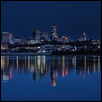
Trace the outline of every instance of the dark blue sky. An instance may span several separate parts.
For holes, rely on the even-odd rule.
[[[37,27],[42,32],[47,32],[49,36],[50,34],[51,26],[53,25],[57,26],[57,30],[58,36],[63,35],[70,36],[68,37],[72,40],[75,40],[77,36],[78,37],[83,35],[83,32],[87,32],[86,33],[87,38],[101,39],[101,1],[1,1],[1,32],[6,31],[13,33],[14,37],[19,36],[23,38],[25,36],[29,38],[32,38],[32,33]]]

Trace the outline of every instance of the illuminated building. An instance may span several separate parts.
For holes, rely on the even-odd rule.
[[[67,43],[71,40],[67,37],[69,36],[62,36],[63,41],[62,39],[63,43]]]
[[[83,40],[86,41],[86,33],[84,31],[83,36]]]
[[[66,43],[70,42],[70,40],[68,36],[59,36],[58,40],[56,41]]]
[[[77,48],[78,47],[74,46],[76,52],[77,49]]]
[[[33,39],[36,40],[40,40],[40,35],[41,33],[39,29],[37,27],[33,32]]]
[[[48,39],[48,34],[46,33],[41,33],[40,40],[42,40],[47,41]]]
[[[98,45],[98,48],[100,48],[100,45]]]
[[[52,40],[57,41],[58,41],[58,37],[57,36],[53,36],[52,39]]]
[[[4,43],[1,43],[1,49],[3,50],[8,49],[8,45]]]
[[[9,35],[9,41],[13,40],[13,34],[11,32]]]
[[[13,39],[13,34],[11,32],[9,35],[9,42],[10,44],[14,44]]]
[[[15,44],[21,44],[22,43],[22,39],[20,37],[16,37],[14,41]]]
[[[27,44],[35,44],[40,42],[40,40],[28,39],[26,41]]]
[[[57,26],[51,26],[51,28],[50,39],[51,39],[55,36],[57,36],[56,27]]]
[[[9,32],[1,32],[1,42],[3,43],[6,42],[4,43],[9,43]]]
[[[77,36],[76,41],[83,41],[83,38],[82,37],[78,37]]]

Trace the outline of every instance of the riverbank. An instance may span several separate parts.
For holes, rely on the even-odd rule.
[[[101,56],[101,54],[97,53],[90,53],[92,54],[86,53],[56,53],[52,52],[54,53],[1,53],[1,56],[22,56],[27,55],[25,56],[30,55],[30,56],[37,55],[96,55],[97,57],[97,55]]]
[[[53,50],[52,55],[101,55],[101,51],[81,51],[83,52],[79,51],[72,51],[74,52],[68,51],[54,51]]]
[[[22,55],[20,56],[27,55],[50,55],[52,53],[1,53],[1,56],[16,56],[14,55],[19,56]]]

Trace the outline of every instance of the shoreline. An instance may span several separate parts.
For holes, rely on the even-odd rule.
[[[8,56],[11,55],[9,56],[21,55],[51,55],[51,53],[1,53],[1,56],[6,55],[4,56]]]
[[[95,54],[91,53],[93,54],[83,53],[85,54],[79,53],[81,54],[77,53],[66,53],[68,54],[64,53],[59,53],[61,54],[57,53],[52,54],[54,53],[1,53],[1,56],[13,56],[18,55],[16,56],[22,55],[20,56],[27,55],[90,55],[101,56],[101,54],[100,54],[93,53]]]

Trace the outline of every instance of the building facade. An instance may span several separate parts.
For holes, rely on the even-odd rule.
[[[44,32],[45,33],[41,33],[40,37],[40,41],[41,40],[47,41],[48,39],[48,34]]]
[[[9,35],[9,41],[13,40],[13,34],[11,32]]]
[[[55,36],[57,36],[56,26],[51,26],[51,28],[50,39],[51,39]]]
[[[58,40],[56,41],[66,43],[70,42],[70,40],[68,36],[59,36]]]
[[[40,35],[41,33],[39,29],[37,27],[33,32],[33,39],[36,40],[40,40]]]
[[[9,43],[9,32],[1,32],[1,42],[3,43],[6,42],[4,43]]]
[[[77,36],[76,41],[83,41],[83,38],[82,37],[78,37]]]
[[[86,33],[84,31],[83,36],[83,40],[86,41],[87,40],[86,37]]]
[[[22,43],[22,39],[20,37],[16,37],[14,41],[15,44],[21,44]]]
[[[35,44],[40,43],[40,40],[29,39],[25,42],[27,42],[27,44]]]

